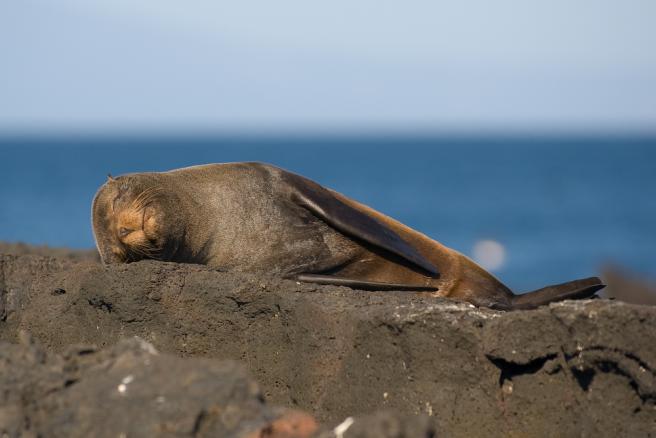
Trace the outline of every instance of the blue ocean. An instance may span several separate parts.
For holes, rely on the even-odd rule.
[[[306,176],[373,207],[463,253],[480,259],[481,242],[492,242],[494,273],[512,288],[521,291],[576,278],[599,274],[605,265],[614,265],[656,279],[656,138],[583,138],[497,137],[493,138],[372,136],[338,137],[178,137],[158,138],[136,137],[14,138],[0,139],[0,240],[87,249],[94,245],[90,224],[90,205],[96,190],[110,174],[165,170],[203,163],[241,161],[265,161]]]

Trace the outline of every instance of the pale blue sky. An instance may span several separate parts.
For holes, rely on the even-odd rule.
[[[0,132],[189,131],[401,130],[423,131],[654,131],[656,126],[656,0],[562,0],[536,1],[484,0],[436,1],[334,0],[326,3],[297,0],[261,1],[173,0],[8,0],[0,4]]]

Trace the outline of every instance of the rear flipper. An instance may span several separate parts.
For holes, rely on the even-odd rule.
[[[521,295],[517,295],[512,298],[512,310],[531,309],[553,302],[568,299],[582,299],[590,297],[605,286],[597,276],[584,279],[576,280],[556,285],[549,286],[530,292]]]
[[[296,277],[297,281],[329,285],[345,286],[355,289],[378,291],[437,291],[436,287],[417,285],[388,283],[357,280],[329,275],[309,274],[301,274]]]

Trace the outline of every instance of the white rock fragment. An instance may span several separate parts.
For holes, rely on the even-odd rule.
[[[333,432],[334,432],[336,438],[343,438],[343,434],[349,429],[354,422],[354,421],[353,417],[347,417],[344,421],[334,428]]]
[[[428,402],[426,402],[425,405],[426,409],[426,413],[430,416],[434,415],[433,414],[433,409],[432,405]]]
[[[153,345],[138,336],[134,336],[135,341],[137,341],[139,348],[144,351],[152,355],[158,355],[159,353]]]
[[[117,389],[120,394],[125,394],[127,390],[127,386],[134,380],[134,376],[133,375],[129,375],[125,377],[124,377],[121,382],[118,386]]]

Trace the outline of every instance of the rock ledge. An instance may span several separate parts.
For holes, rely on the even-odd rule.
[[[114,345],[121,339],[139,336],[161,351],[175,355],[238,360],[245,364],[260,385],[267,401],[273,404],[307,411],[326,424],[336,425],[349,416],[366,414],[381,409],[431,416],[445,436],[656,436],[656,307],[631,305],[603,300],[569,301],[531,311],[497,312],[447,300],[414,296],[406,292],[372,293],[213,270],[200,266],[147,261],[125,265],[104,267],[99,264],[28,255],[0,255],[0,340],[17,343],[19,331],[29,331],[49,352],[61,353],[74,344],[92,344],[101,348]]]

